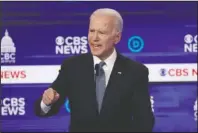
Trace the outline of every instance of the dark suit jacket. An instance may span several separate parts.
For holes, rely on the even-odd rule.
[[[93,58],[91,54],[85,54],[69,58],[65,60],[61,66],[61,69],[57,78],[52,84],[51,87],[57,91],[60,95],[60,99],[52,105],[52,109],[44,116],[41,115],[41,110],[40,106],[41,98],[35,102],[35,111],[36,115],[42,117],[46,117],[51,116],[56,114],[65,101],[65,97],[68,97],[70,102],[71,116],[70,127],[69,125],[70,132],[83,131],[91,132],[98,131],[117,132],[121,131],[125,132],[129,132],[136,131],[134,132],[152,131],[154,123],[154,116],[152,112],[149,93],[148,88],[148,70],[145,66],[141,64],[131,60],[123,56],[118,53],[106,90],[103,101],[103,103],[100,115],[97,110],[96,94],[95,90]],[[121,71],[121,74],[117,73]]]

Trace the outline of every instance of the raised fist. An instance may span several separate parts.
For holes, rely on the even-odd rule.
[[[45,90],[43,95],[42,100],[43,101],[46,106],[47,104],[47,106],[52,104],[56,102],[59,98],[60,95],[53,89],[52,88],[48,88],[50,89]]]

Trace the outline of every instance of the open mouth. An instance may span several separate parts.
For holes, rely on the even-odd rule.
[[[103,45],[93,45],[94,48],[99,48]]]

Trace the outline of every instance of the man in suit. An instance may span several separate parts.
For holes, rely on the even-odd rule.
[[[65,60],[61,66],[58,77],[56,79],[48,89],[44,92],[42,97],[36,101],[35,110],[36,115],[43,117],[48,117],[56,114],[64,103],[67,96],[70,102],[71,117],[69,129],[70,132],[74,132],[78,131],[85,132],[103,131],[112,132],[142,132],[148,132],[152,131],[154,123],[154,116],[152,112],[148,87],[148,68],[142,64],[129,59],[123,56],[115,49],[115,45],[120,42],[123,26],[123,20],[120,14],[116,10],[104,8],[106,9],[97,9],[90,17],[90,23],[88,37],[91,53],[74,56]]]

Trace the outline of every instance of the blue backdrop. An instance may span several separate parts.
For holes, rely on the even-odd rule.
[[[66,101],[59,114],[55,116],[45,119],[36,117],[33,111],[33,104],[54,79],[56,76],[60,65],[65,58],[79,54],[89,52],[87,39],[89,20],[89,16],[95,9],[107,7],[116,9],[121,12],[124,20],[124,27],[123,36],[121,42],[117,45],[117,49],[124,55],[147,65],[150,71],[150,84],[149,88],[151,97],[151,101],[156,120],[156,124],[154,128],[154,132],[167,131],[177,132],[182,131],[190,132],[197,131],[197,64],[196,66],[197,58],[197,7],[195,2],[1,2],[1,8],[2,15],[0,32],[1,42],[1,120],[1,131],[67,131],[70,117],[68,101]]]

